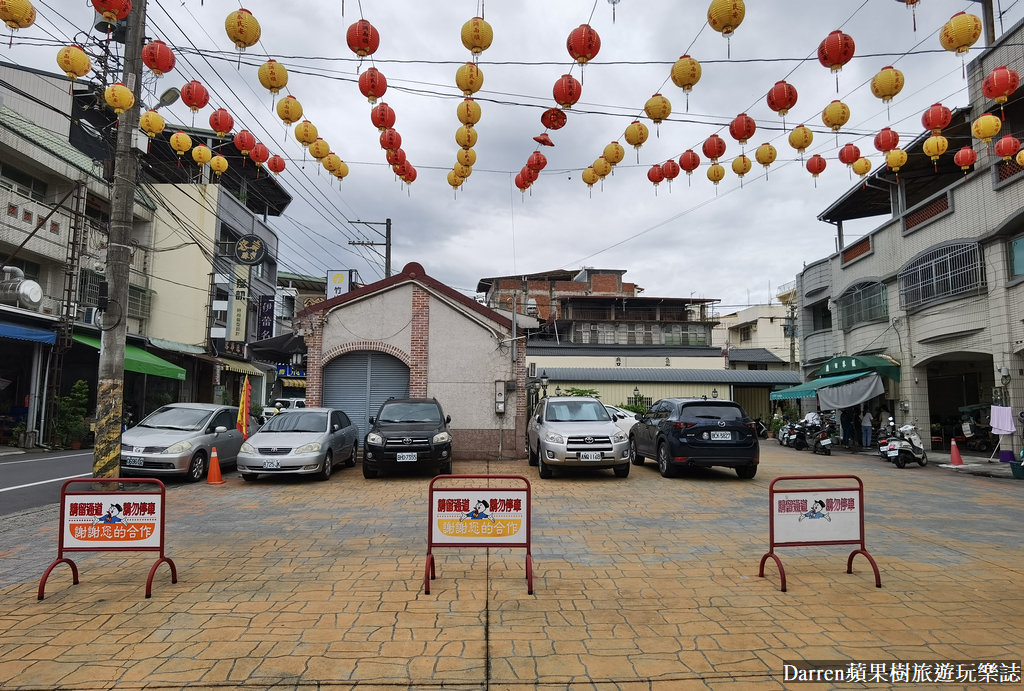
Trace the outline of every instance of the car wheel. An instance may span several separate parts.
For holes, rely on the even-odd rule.
[[[548,479],[553,477],[553,473],[552,469],[549,465],[545,464],[543,459],[538,453],[538,469],[539,477],[544,479]]]
[[[358,444],[356,441],[352,446],[350,455],[345,461],[344,465],[349,468],[354,467],[356,463],[356,461],[358,450]]]
[[[927,454],[923,452],[922,457],[922,458],[918,460],[918,464],[923,467],[927,465],[928,460],[927,459]]]
[[[258,477],[258,475],[253,473],[241,473],[242,480],[250,482],[255,481]]]
[[[631,436],[630,441],[630,460],[633,465],[643,465],[645,461],[645,457],[637,452],[635,438]]]
[[[613,469],[616,477],[620,478],[624,478],[628,477],[630,470],[630,464],[624,464],[624,465],[616,467]]]
[[[369,479],[373,479],[378,477],[378,469],[367,466],[365,461],[362,466],[362,473],[364,478]]]
[[[205,455],[201,452],[197,452],[190,461],[187,473],[187,478],[189,482],[198,482],[205,476],[206,470]]]
[[[749,464],[751,465],[737,467],[735,470],[740,479],[753,479],[755,476],[758,468],[757,464]]]
[[[529,442],[527,439],[528,464],[531,466],[537,466],[538,462],[539,454],[532,449],[529,444]]]
[[[322,481],[330,480],[333,468],[333,455],[331,450],[328,450],[325,455],[322,466],[322,468],[318,475],[318,479]]]
[[[662,476],[667,478],[676,476],[676,469],[672,464],[668,449],[666,444],[663,442],[658,446],[657,457],[659,470]]]

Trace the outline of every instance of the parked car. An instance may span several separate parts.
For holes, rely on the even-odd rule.
[[[335,466],[343,462],[346,467],[355,466],[358,447],[358,428],[343,411],[331,408],[303,407],[284,411],[273,416],[253,435],[242,444],[237,461],[238,470],[244,480],[253,481],[262,473],[316,474],[320,480],[328,480]]]
[[[555,466],[566,467],[613,468],[616,477],[627,478],[630,468],[630,455],[628,437],[615,423],[603,404],[597,398],[587,397],[542,397],[535,414],[527,423],[527,448],[529,465],[537,466],[540,478],[551,478]]]
[[[719,466],[734,468],[739,478],[750,479],[755,476],[759,461],[759,445],[755,423],[736,402],[725,400],[708,400],[704,398],[670,398],[657,401],[632,429],[630,443],[633,464],[642,465],[647,457],[656,458],[661,476],[672,477],[682,468]]]
[[[440,474],[451,474],[452,437],[448,428],[451,418],[445,414],[439,402],[433,398],[398,398],[392,397],[383,403],[376,416],[369,418],[370,428],[364,440],[363,475],[367,478],[375,478],[383,470],[392,470],[402,467],[415,467],[426,468]]]
[[[605,404],[605,408],[618,428],[628,435],[633,425],[636,424],[638,417],[634,412],[614,406]]]
[[[275,398],[269,404],[263,408],[263,414],[264,422],[272,416],[283,410],[289,410],[297,408],[304,408],[306,404],[305,398]]]
[[[201,403],[176,403],[160,407],[135,426],[121,433],[120,476],[142,475],[147,477],[174,474],[185,474],[189,481],[197,481],[206,476],[213,448],[217,449],[220,467],[233,467],[243,440],[241,432],[236,427],[238,407]]]

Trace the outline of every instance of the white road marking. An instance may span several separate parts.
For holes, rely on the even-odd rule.
[[[32,483],[5,488],[0,488],[0,492],[4,492],[8,491],[21,489],[54,482],[57,482],[84,477],[92,477],[92,472],[82,474],[40,481]]]

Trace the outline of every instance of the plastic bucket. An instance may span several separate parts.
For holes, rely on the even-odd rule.
[[[1006,463],[1011,463],[1015,461],[1014,454],[1012,450],[1001,450],[999,461]]]

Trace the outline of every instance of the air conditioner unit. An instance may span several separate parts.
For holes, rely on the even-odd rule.
[[[84,322],[89,325],[97,326],[100,324],[101,316],[101,311],[96,307],[86,307],[85,310]]]

